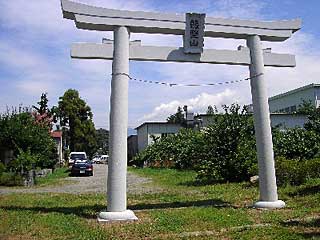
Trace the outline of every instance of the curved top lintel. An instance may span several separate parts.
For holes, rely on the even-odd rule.
[[[136,11],[118,10],[99,7],[92,6],[84,4],[78,3],[68,0],[61,0],[61,5],[63,13],[64,18],[75,20],[75,15],[79,15],[102,18],[106,18],[124,20],[137,20],[150,21],[162,23],[177,24],[185,23],[185,14],[163,13]],[[293,33],[301,28],[301,20],[299,19],[290,20],[270,21],[257,21],[249,20],[227,19],[222,18],[206,17],[205,23],[208,28],[211,26],[241,28],[281,31],[285,30],[289,30]]]

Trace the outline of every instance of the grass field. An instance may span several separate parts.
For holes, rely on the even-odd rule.
[[[47,186],[55,185],[59,185],[64,183],[67,181],[63,179],[67,177],[68,177],[70,173],[69,169],[66,167],[62,168],[57,168],[53,173],[48,175],[47,177],[41,178],[36,178],[36,185],[40,187]]]
[[[231,183],[201,186],[195,185],[193,181],[195,174],[191,172],[171,170],[139,169],[129,169],[139,175],[152,178],[153,184],[162,188],[163,192],[128,196],[128,208],[135,211],[139,221],[126,223],[98,224],[95,215],[106,207],[104,194],[20,194],[0,195],[0,239],[320,239],[320,179],[313,180],[302,186],[279,188],[279,198],[286,202],[287,208],[270,211],[253,209],[249,207],[258,198],[258,188],[245,183]]]

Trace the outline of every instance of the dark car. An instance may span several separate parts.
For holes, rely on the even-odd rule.
[[[71,175],[74,176],[85,175],[89,176],[93,176],[93,166],[91,162],[89,161],[75,161],[73,165],[72,166],[71,171]]]

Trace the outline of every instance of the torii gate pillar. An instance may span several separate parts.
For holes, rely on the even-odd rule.
[[[128,78],[125,74],[129,74],[129,29],[122,26],[116,28],[114,31],[114,46],[112,70],[110,117],[110,130],[109,151],[110,157],[108,167],[107,192],[107,212],[101,212],[98,217],[98,221],[129,220],[137,220],[137,218],[131,210],[127,210],[126,182],[127,166],[127,138],[128,116]]]
[[[281,208],[285,206],[285,202],[278,200],[274,161],[273,148],[268,99],[267,89],[264,77],[264,65],[263,52],[261,45],[260,37],[256,35],[248,36],[247,42],[250,52],[251,63],[249,67],[251,80],[250,78],[252,98],[254,113],[254,123],[256,139],[259,174],[259,178],[260,200],[254,204],[254,207],[261,208]]]

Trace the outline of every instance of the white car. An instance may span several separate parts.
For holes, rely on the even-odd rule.
[[[109,155],[101,155],[100,158],[101,163],[107,164],[108,163]]]
[[[100,163],[100,156],[97,156],[93,158],[92,161],[94,163]]]
[[[85,152],[71,152],[69,156],[69,158],[68,165],[71,166],[73,165],[75,161],[83,161],[83,162],[87,161],[87,156]]]
[[[102,155],[98,157],[95,157],[93,160],[94,163],[101,164],[107,164],[108,162],[109,156],[107,155]]]

